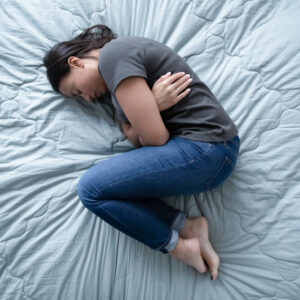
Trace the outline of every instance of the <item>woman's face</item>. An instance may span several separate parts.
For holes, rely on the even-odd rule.
[[[95,99],[108,92],[106,84],[104,80],[100,75],[98,69],[98,62],[101,48],[90,51],[88,54],[93,56],[97,59],[89,58],[79,58],[71,55],[68,59],[68,63],[71,70],[69,74],[62,79],[59,85],[59,89],[62,94],[68,97],[82,97],[89,102],[91,102]]]

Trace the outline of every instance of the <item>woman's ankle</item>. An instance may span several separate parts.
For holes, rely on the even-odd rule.
[[[171,251],[167,253],[176,258],[179,258],[181,255],[183,251],[184,243],[184,239],[183,239],[179,237],[178,236],[178,240],[175,247],[175,248]]]
[[[185,218],[185,221],[184,226],[180,232],[179,231],[179,236],[182,238],[186,238],[184,239],[191,237],[192,227],[192,222],[190,218]]]

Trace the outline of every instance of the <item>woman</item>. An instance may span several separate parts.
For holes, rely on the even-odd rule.
[[[231,173],[236,163],[240,144],[237,130],[233,122],[208,88],[186,62],[170,48],[156,41],[141,37],[117,37],[106,25],[96,25],[87,29],[72,40],[59,43],[49,50],[44,59],[48,78],[55,91],[68,97],[82,96],[88,102],[109,92],[123,131],[136,149],[123,153],[100,162],[84,173],[78,182],[78,194],[82,202],[87,208],[105,221],[124,233],[156,250],[166,253],[192,266],[202,273],[210,269],[212,280],[216,279],[218,273],[219,259],[208,238],[208,226],[205,217],[187,218],[187,213],[178,210],[166,204],[161,197],[198,193],[213,189],[221,184]],[[179,71],[190,74],[193,83]],[[169,71],[177,74],[161,76]],[[189,84],[191,90],[186,89]]]

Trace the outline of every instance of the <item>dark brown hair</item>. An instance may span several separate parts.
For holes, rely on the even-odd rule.
[[[89,51],[103,47],[107,43],[113,39],[118,38],[117,34],[114,34],[110,28],[104,25],[99,24],[93,26],[86,29],[80,34],[74,38],[70,40],[61,42],[53,46],[45,55],[43,59],[43,64],[47,69],[47,77],[53,89],[58,93],[60,93],[58,88],[60,82],[62,78],[70,73],[70,68],[68,64],[68,58],[71,56],[75,56],[79,58],[87,58],[92,56],[86,55]]]

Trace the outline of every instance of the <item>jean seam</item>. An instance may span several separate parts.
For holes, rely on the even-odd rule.
[[[160,246],[157,248],[154,249],[157,250],[158,250],[158,251],[163,249],[165,246],[166,245],[168,244],[171,239],[173,231],[172,227],[171,229],[170,227],[170,232],[168,237],[166,241],[167,242],[165,242]]]
[[[227,144],[228,145],[223,145],[221,146],[225,148],[224,149],[228,150],[232,155],[236,156],[238,151],[236,151]]]
[[[126,228],[126,230],[130,232],[132,236],[131,237],[136,240],[139,241],[133,236],[137,236],[136,232],[131,231],[126,224],[126,227],[120,220],[115,218],[112,214],[110,214],[108,210],[107,210],[103,207],[102,206],[102,211],[106,211],[104,212],[111,217],[115,222],[121,224],[122,226],[122,227]],[[145,240],[141,238],[139,238],[143,241],[141,242],[145,244],[148,246],[149,246]],[[113,226],[114,228],[128,236],[129,235],[125,233],[118,229]],[[170,235],[169,233],[168,242],[171,239],[172,229]],[[162,248],[166,244],[165,242],[163,246],[160,247]],[[157,250],[156,248],[153,249]],[[107,201],[109,201],[108,199]]]
[[[219,167],[217,171],[212,178],[209,179],[206,184],[208,190],[210,190],[210,185],[211,181],[215,179],[219,174],[223,168],[226,163],[228,163],[233,169],[233,166],[231,161],[226,155],[225,158],[222,163],[220,167]]]
[[[210,146],[209,150],[203,154],[198,158],[194,158],[189,162],[193,162],[195,160],[197,161],[202,159],[203,157],[209,153],[210,153],[211,149],[216,145],[211,144],[212,143],[204,142],[210,144]],[[183,148],[181,147],[180,143],[178,143],[176,139],[174,140],[179,147],[183,152],[185,157],[187,157],[185,153]],[[192,140],[186,139],[184,139],[185,141],[194,147],[195,147],[194,142],[193,144]]]
[[[122,222],[118,219],[117,219],[111,214],[110,214],[109,210],[106,210],[105,207],[102,206],[102,211],[103,211],[108,215],[109,215],[111,219],[112,219],[117,223],[121,224],[122,226],[122,227],[126,228],[126,230],[130,232],[132,236],[136,236],[136,233],[129,229],[127,225],[125,226],[123,222]],[[172,230],[173,230],[170,226],[170,230],[171,229],[167,240],[163,245],[158,247],[159,248],[153,248],[156,250],[160,250],[170,241],[172,234]],[[102,192],[99,193],[107,199],[100,199],[102,200],[101,204],[105,202],[109,201],[103,194]],[[90,211],[94,213],[95,212],[87,207]],[[86,193],[86,190],[81,187],[81,189],[83,189]],[[145,244],[146,244],[146,241],[141,242]],[[121,231],[113,226],[113,227],[121,232]],[[128,235],[129,234],[123,233],[126,235]],[[131,237],[134,239],[137,239],[135,238]],[[93,205],[94,203],[90,204]],[[90,205],[88,204],[87,204],[88,206]],[[78,185],[79,187],[79,184]]]
[[[234,166],[234,164],[232,160],[227,156],[226,155],[225,159],[233,168]]]
[[[130,177],[128,177],[128,176],[115,181],[109,183],[109,184],[105,187],[110,186],[116,183],[122,182],[133,179],[133,178],[138,177],[142,175],[147,175],[153,173],[158,171],[156,170],[153,171],[153,170],[148,172],[139,174],[135,174]],[[193,159],[190,161],[182,164],[171,169],[174,170],[179,169],[179,168],[193,164],[196,162],[200,161],[205,156],[211,152],[215,147],[215,145],[213,145],[209,151],[198,159]],[[162,168],[161,171],[170,170],[170,168]],[[103,196],[107,198],[103,192],[102,190],[100,191]]]
[[[214,146],[215,145],[211,142],[203,142],[195,140],[187,139],[185,139],[188,143],[193,144],[197,143],[198,142],[204,143],[208,144],[209,149],[205,154],[208,152],[209,152],[210,148]],[[193,143],[194,142],[196,143]]]

